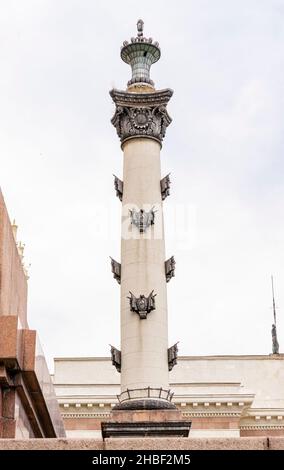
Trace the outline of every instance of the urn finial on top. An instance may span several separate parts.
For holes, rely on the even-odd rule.
[[[150,78],[150,69],[151,65],[159,60],[161,53],[158,42],[153,42],[152,38],[146,38],[143,33],[144,25],[143,20],[139,19],[137,22],[137,36],[131,38],[131,42],[124,41],[121,51],[121,59],[132,67],[132,78],[127,84],[128,86],[140,83],[145,83],[153,87],[154,87],[154,83]]]
[[[144,23],[142,19],[139,19],[137,22],[137,29],[138,33],[137,36],[139,37],[143,37],[143,35]]]

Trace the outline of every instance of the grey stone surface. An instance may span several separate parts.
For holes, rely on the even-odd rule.
[[[269,437],[267,440],[269,447],[270,450],[284,450],[284,437]]]
[[[4,439],[0,439],[0,451],[3,450],[101,450],[105,449],[102,439],[72,439],[28,439],[24,440]]]
[[[87,450],[181,450],[277,450],[284,450],[284,437],[269,437],[253,437],[231,438],[192,438],[158,438],[122,439],[118,438],[114,439],[106,439],[104,443],[101,439],[30,439],[24,440],[0,439],[0,450]]]
[[[189,438],[142,438],[140,439],[106,439],[106,448],[113,450],[123,449],[136,450],[266,450],[266,438],[221,438],[223,439]]]

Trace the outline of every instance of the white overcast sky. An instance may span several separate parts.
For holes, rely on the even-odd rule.
[[[278,332],[280,349],[284,350],[284,168],[283,160],[284,134],[283,110],[284,106],[284,0],[193,0],[179,1],[19,0],[0,1],[0,183],[11,219],[15,217],[19,225],[19,237],[26,245],[26,262],[31,264],[29,286],[29,325],[38,331],[51,368],[53,356],[86,356],[109,355],[109,343],[119,346],[119,287],[112,277],[108,255],[120,260],[120,201],[115,198],[112,173],[122,176],[122,154],[115,130],[109,122],[114,110],[108,91],[113,87],[125,89],[131,70],[119,57],[121,43],[135,34],[137,18],[145,21],[145,34],[159,41],[162,51],[161,60],[153,66],[151,74],[158,88],[174,88],[174,95],[167,109],[174,120],[168,130],[161,155],[163,174],[171,172],[172,186],[171,196],[165,202],[166,214],[167,256],[176,256],[176,276],[168,286],[170,344],[179,340],[180,354],[196,355],[217,354],[269,354],[271,350],[271,331],[272,317],[270,275],[274,273],[278,316]],[[189,209],[188,232],[179,239],[172,229],[176,225],[170,210],[175,205],[187,204]],[[97,215],[103,208],[105,215],[103,222],[98,223]]]

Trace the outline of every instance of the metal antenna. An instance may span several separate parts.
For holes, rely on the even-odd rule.
[[[273,275],[271,275],[272,291],[273,303],[273,307],[274,323],[276,327],[276,310],[275,301],[274,288]]]

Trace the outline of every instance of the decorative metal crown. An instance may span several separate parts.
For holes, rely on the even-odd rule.
[[[154,82],[150,78],[150,69],[151,65],[159,60],[161,53],[158,42],[153,42],[153,38],[144,38],[143,31],[144,23],[140,18],[137,22],[137,37],[131,37],[131,44],[124,40],[121,50],[121,59],[132,67],[132,77],[127,86],[138,83],[146,83],[154,87]]]

